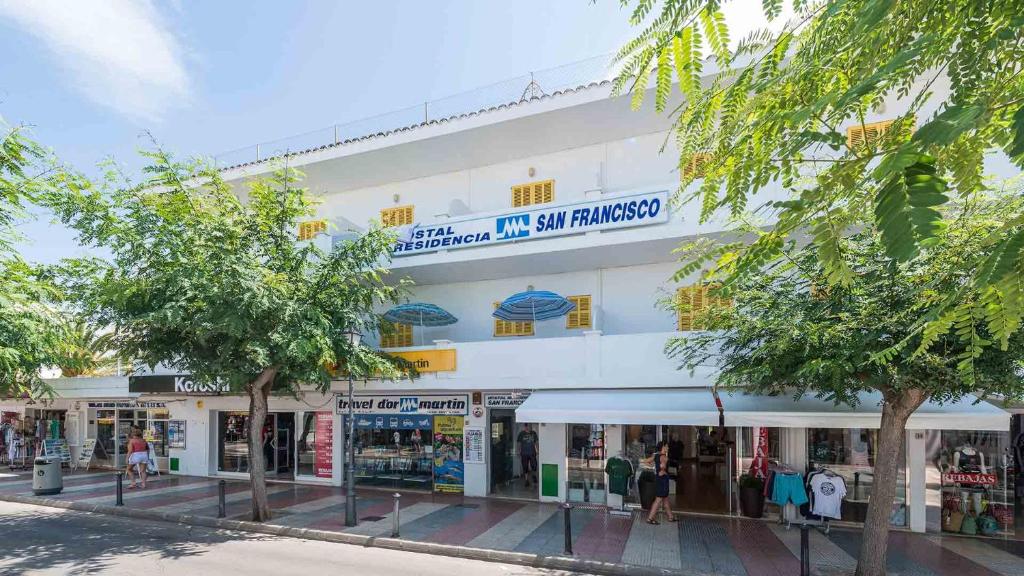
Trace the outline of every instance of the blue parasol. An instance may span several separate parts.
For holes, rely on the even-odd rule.
[[[435,305],[426,303],[409,303],[395,306],[383,315],[384,319],[391,322],[419,326],[444,326],[453,324],[457,322],[457,318],[447,311]]]
[[[575,309],[575,304],[563,297],[553,292],[547,291],[532,290],[512,295],[501,303],[495,310],[492,315],[497,318],[508,321],[538,321],[551,319],[564,316]]]
[[[457,323],[457,318],[447,311],[435,305],[426,303],[409,303],[395,306],[384,314],[383,318],[388,321],[394,323],[425,327],[445,326]],[[422,329],[420,333],[421,344],[424,337]]]

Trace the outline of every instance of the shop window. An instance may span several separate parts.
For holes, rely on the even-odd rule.
[[[355,435],[354,440],[356,484],[392,488],[415,488],[430,491],[434,477],[434,449],[433,444],[434,416],[401,416],[392,414],[372,415],[355,415]]]
[[[579,296],[568,296],[567,299],[575,305],[575,308],[567,314],[566,321],[566,329],[588,329],[592,328],[592,320],[591,295],[581,295]]]
[[[733,300],[714,296],[716,285],[703,283],[677,289],[677,330],[682,331],[706,330],[705,323],[701,317],[708,308],[714,307],[731,306]]]
[[[605,470],[607,456],[605,444],[605,426],[600,424],[568,424],[567,429],[567,462],[568,500],[572,502],[583,502],[604,505],[606,501]]]
[[[414,205],[404,205],[380,210],[380,216],[382,224],[386,227],[395,227],[414,224]]]
[[[413,325],[397,323],[392,323],[382,329],[381,338],[381,348],[387,348],[409,347],[413,345]]]
[[[303,241],[310,240],[322,233],[325,233],[327,229],[327,224],[326,220],[313,220],[299,223],[298,236],[298,240]]]
[[[807,430],[808,446],[808,471],[827,470],[843,478],[847,492],[841,506],[842,521],[864,522],[869,502],[873,493],[874,475],[874,466],[878,448],[878,431],[873,429],[849,428],[812,428]],[[895,500],[890,518],[891,524],[899,526],[906,525],[906,468],[905,447],[901,447],[900,466]]]
[[[526,206],[553,202],[554,198],[554,180],[541,181],[512,186],[511,190],[513,207],[522,207]]]
[[[956,531],[957,527],[949,525],[954,514],[975,517],[978,534],[992,536],[1014,536],[1017,501],[1016,476],[1020,473],[1015,462],[1016,451],[1024,451],[1024,441],[1019,440],[1013,446],[1008,432],[959,430],[928,431],[926,438],[927,456],[926,468],[927,498],[926,526],[929,532]]]
[[[877,142],[894,124],[895,120],[886,120],[877,122],[864,124],[858,124],[847,128],[847,146],[851,149],[860,149],[873,147]]]
[[[534,334],[534,323],[531,321],[508,321],[494,318],[494,337],[519,336],[530,336]],[[494,310],[500,306],[500,302],[494,302]]]
[[[703,177],[705,173],[707,165],[712,158],[710,154],[704,153],[696,153],[687,157],[681,165],[680,174],[683,179],[698,179]]]

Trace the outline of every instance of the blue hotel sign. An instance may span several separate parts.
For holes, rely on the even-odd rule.
[[[597,200],[561,205],[542,205],[529,209],[501,215],[453,220],[438,224],[408,226],[403,229],[394,251],[395,257],[446,250],[582,233],[592,231],[633,227],[668,222],[668,192],[657,192],[619,196]]]

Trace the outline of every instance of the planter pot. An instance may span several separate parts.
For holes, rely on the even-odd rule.
[[[656,496],[656,481],[654,473],[650,471],[645,470],[641,472],[638,482],[638,490],[641,507],[645,510],[650,510]]]
[[[765,499],[762,489],[751,487],[741,487],[739,496],[741,512],[744,516],[751,518],[761,518],[763,514]]]

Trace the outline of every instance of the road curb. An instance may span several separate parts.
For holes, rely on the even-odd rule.
[[[518,565],[538,568],[581,572],[604,576],[694,576],[703,576],[698,573],[604,562],[574,558],[439,544],[392,538],[367,536],[322,530],[265,524],[249,521],[222,519],[203,516],[159,512],[141,509],[58,500],[50,498],[11,494],[0,494],[0,501],[4,501],[131,518],[162,521],[170,523],[331,542],[367,547],[387,549]]]

